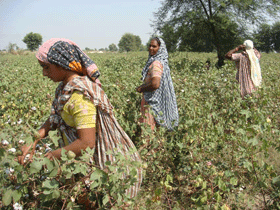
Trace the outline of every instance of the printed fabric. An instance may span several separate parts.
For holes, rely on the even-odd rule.
[[[155,119],[151,113],[150,110],[150,106],[145,100],[143,94],[143,97],[141,101],[141,110],[142,117],[140,118],[140,122],[143,123],[150,125],[152,130],[156,127],[156,123]],[[152,79],[153,77],[157,77],[161,78],[163,72],[163,68],[162,64],[158,61],[154,61],[150,66],[146,77],[144,81],[145,83],[149,83]]]
[[[144,98],[146,102],[150,105],[154,114],[156,122],[160,125],[167,128],[169,130],[173,130],[178,124],[179,117],[175,93],[170,73],[170,69],[168,63],[168,54],[165,43],[161,38],[159,38],[161,43],[160,47],[156,55],[149,55],[148,61],[147,61],[145,66],[142,71],[142,79],[144,82],[148,73],[150,65],[155,61],[159,61],[163,67],[163,71],[161,79],[159,88],[154,91],[150,92],[144,92]]]
[[[113,113],[113,107],[109,101],[107,96],[97,83],[93,82],[86,76],[82,76],[80,77],[75,77],[63,87],[63,83],[60,83],[56,90],[55,98],[52,105],[50,120],[53,129],[58,128],[63,136],[64,134],[67,138],[69,143],[75,141],[78,137],[76,128],[68,126],[60,116],[64,106],[71,97],[74,91],[78,91],[80,92],[95,105],[97,111],[96,122],[96,142],[94,159],[96,164],[103,170],[105,167],[105,162],[108,161],[115,162],[115,154],[120,153],[131,160],[141,162],[140,157],[132,141],[131,140],[118,123]],[[140,167],[137,171],[137,182],[125,192],[131,197],[135,197],[137,194],[141,184],[142,178],[142,171]],[[110,150],[112,153],[108,154],[106,153]],[[129,172],[129,167],[127,170],[127,175]]]
[[[56,64],[68,70],[76,72],[80,75],[84,75],[89,77],[94,81],[101,75],[95,63],[71,40],[65,39],[56,38],[52,38],[43,44],[39,49],[36,55],[37,59],[44,63]]]
[[[68,101],[64,106],[62,111],[61,114],[62,119],[66,122],[66,124],[77,129],[92,128],[94,128],[96,124],[96,108],[94,104],[89,100],[85,98],[85,96],[81,93],[77,91],[74,91],[71,97]]]
[[[251,75],[250,61],[247,53],[245,52],[241,52],[243,53],[236,53],[232,54],[232,60],[235,61],[237,69],[238,69],[236,76],[236,78],[240,85],[240,92],[243,99],[246,95],[251,95],[253,91],[255,91],[257,88],[254,84],[252,80]],[[260,59],[261,56],[259,52],[255,49],[254,48],[254,52],[257,58]]]

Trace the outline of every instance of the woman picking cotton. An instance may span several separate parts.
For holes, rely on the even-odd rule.
[[[149,48],[149,56],[145,66],[142,71],[142,76],[143,84],[136,88],[136,92],[143,93],[141,104],[141,113],[142,115],[141,122],[148,124],[153,131],[156,126],[162,126],[170,130],[174,130],[175,127],[178,126],[178,112],[175,93],[170,73],[170,69],[168,63],[168,54],[165,43],[161,38],[156,37],[151,40]]]
[[[60,133],[63,140],[60,144],[61,148],[49,152],[45,155],[50,159],[61,159],[62,148],[68,151],[74,152],[76,156],[80,156],[83,150],[87,148],[95,149],[94,160],[98,168],[105,169],[105,162],[108,161],[114,162],[115,158],[114,154],[119,153],[132,160],[140,162],[140,157],[133,143],[118,123],[113,113],[113,108],[97,79],[100,74],[96,65],[74,42],[66,39],[50,39],[41,46],[36,55],[39,62],[43,69],[43,75],[55,82],[60,82],[56,90],[54,100],[51,109],[51,114],[46,121],[38,131],[40,137],[33,145],[22,147],[23,155],[19,157],[19,162],[23,164],[26,155],[32,147],[34,148],[39,140],[46,137],[49,131],[57,129]],[[137,169],[137,182],[126,192],[132,197],[136,196],[142,180],[141,169]],[[114,152],[111,155],[107,154],[108,151]]]
[[[243,98],[247,95],[251,95],[253,91],[254,91],[260,86],[262,81],[261,70],[259,61],[260,57],[261,57],[260,52],[255,49],[252,41],[250,40],[246,40],[243,45],[240,45],[234,49],[229,51],[225,56],[226,58],[230,60],[235,61],[237,69],[238,69],[236,76],[236,78],[240,85],[240,89],[242,98]],[[237,52],[242,50],[242,52],[238,53]]]

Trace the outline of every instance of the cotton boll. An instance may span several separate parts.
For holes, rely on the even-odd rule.
[[[10,143],[6,140],[3,140],[2,143],[3,146],[6,146]]]

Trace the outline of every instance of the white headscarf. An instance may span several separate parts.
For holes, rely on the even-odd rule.
[[[251,78],[253,82],[253,83],[256,87],[260,86],[260,85],[262,81],[261,70],[259,62],[259,60],[256,56],[253,48],[254,48],[253,42],[251,40],[247,40],[244,42],[245,48],[246,46],[246,51],[249,57],[251,69]]]

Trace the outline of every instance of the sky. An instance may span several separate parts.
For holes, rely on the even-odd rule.
[[[107,47],[113,43],[117,45],[122,36],[126,33],[131,33],[140,36],[143,45],[145,45],[154,31],[151,25],[154,19],[153,13],[157,11],[161,5],[160,0],[102,0],[98,1],[94,0],[6,0],[0,0],[0,50],[7,49],[8,43],[15,43],[19,48],[27,49],[26,45],[22,40],[26,34],[31,32],[41,34],[44,42],[51,38],[66,38],[75,42],[80,48],[85,49],[85,47],[98,49]]]

